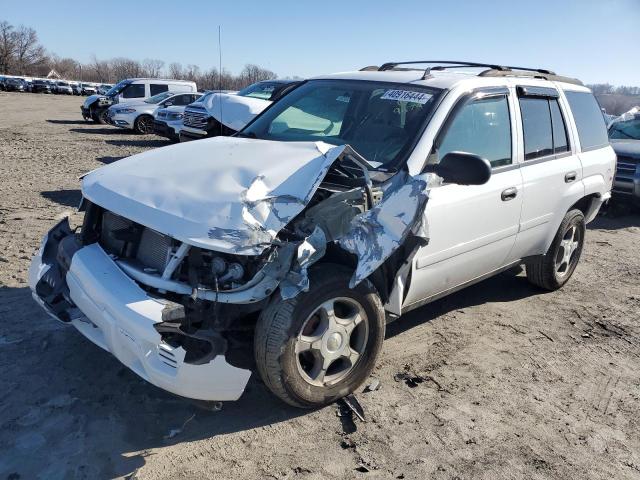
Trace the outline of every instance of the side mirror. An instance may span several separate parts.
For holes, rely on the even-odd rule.
[[[481,185],[487,183],[491,176],[491,166],[488,160],[474,154],[463,152],[451,152],[446,154],[438,164],[432,165],[429,170],[443,178],[444,182],[462,185]]]
[[[173,105],[173,102],[172,101],[169,101],[165,102],[163,106],[165,107],[169,107]]]

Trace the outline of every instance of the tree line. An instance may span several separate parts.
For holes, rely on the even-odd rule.
[[[247,64],[239,74],[235,75],[224,69],[220,72],[216,67],[201,71],[199,66],[191,64],[184,66],[179,63],[171,63],[166,66],[164,61],[157,59],[145,59],[141,61],[120,57],[109,59],[99,59],[94,55],[90,62],[84,63],[68,57],[61,57],[48,51],[40,43],[36,31],[32,28],[24,26],[14,26],[5,20],[0,20],[0,74],[29,76],[34,77],[46,77],[51,70],[55,70],[62,78],[89,82],[114,83],[125,78],[144,77],[156,78],[165,77],[195,81],[199,89],[226,89],[237,90],[257,81],[278,78],[274,72],[253,64]]]

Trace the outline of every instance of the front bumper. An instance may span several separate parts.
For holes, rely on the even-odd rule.
[[[175,348],[165,343],[153,325],[162,322],[162,311],[168,304],[161,299],[151,297],[126,275],[97,243],[80,247],[69,256],[62,253],[51,254],[55,250],[60,250],[61,240],[69,236],[68,222],[63,221],[47,234],[39,251],[34,257],[29,272],[29,282],[35,300],[54,318],[73,325],[87,338],[105,350],[110,352],[125,365],[144,379],[163,389],[181,396],[202,400],[217,401],[237,400],[242,394],[250,376],[250,371],[230,366],[223,355],[218,355],[211,362],[201,365],[188,364],[184,361],[186,352],[182,347]],[[59,296],[42,294],[51,291],[50,284],[55,284],[56,269],[60,273],[57,288]],[[51,298],[59,298],[58,302],[52,305]],[[59,260],[68,257],[68,262]],[[67,262],[68,271],[64,266]]]
[[[173,140],[179,140],[178,135],[173,127],[168,122],[160,120],[154,120],[154,134]]]
[[[191,127],[183,126],[179,135],[181,143],[182,142],[201,139],[206,138],[209,136],[208,132],[206,130],[202,130]]]
[[[134,113],[126,114],[116,113],[111,110],[109,110],[107,117],[107,122],[112,125],[118,127],[128,129],[133,129],[135,124],[136,119],[138,114]]]

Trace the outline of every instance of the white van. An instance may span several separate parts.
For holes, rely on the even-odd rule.
[[[98,123],[106,123],[106,114],[110,105],[117,104],[134,102],[138,102],[160,93],[169,91],[177,93],[193,93],[197,92],[196,83],[191,81],[159,79],[153,78],[134,78],[132,79],[125,79],[118,83],[104,95],[92,95],[87,98],[81,107],[82,117],[87,120],[92,120]]]

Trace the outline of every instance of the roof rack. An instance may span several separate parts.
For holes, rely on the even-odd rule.
[[[447,69],[471,67],[488,68],[477,75],[487,77],[512,76],[521,76],[539,78],[575,84],[582,85],[581,81],[577,79],[558,75],[554,72],[550,70],[538,68],[520,67],[492,64],[472,62],[447,60],[443,61],[435,61],[427,60],[423,61],[389,62],[382,65],[378,68],[378,71],[384,71],[396,69],[396,67],[407,65],[426,64],[434,65],[425,69],[423,79],[427,77],[431,71],[441,71]],[[368,71],[372,67],[367,67]]]
[[[388,62],[379,67],[379,71],[389,70],[400,65],[427,64],[439,64],[435,67],[431,67],[431,69],[443,70],[447,68],[476,67],[484,67],[499,71],[510,70],[530,71],[545,74],[555,75],[555,73],[549,70],[543,69],[522,67],[504,66],[496,64],[479,63],[475,62],[459,61],[452,61],[448,60],[444,61],[435,61],[427,60],[425,61]]]

